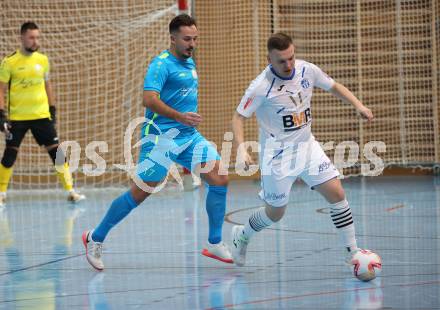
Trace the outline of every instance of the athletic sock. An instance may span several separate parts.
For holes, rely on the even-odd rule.
[[[105,216],[102,220],[100,224],[94,229],[91,237],[93,241],[98,242],[103,242],[107,235],[110,230],[131,212],[135,208],[139,205],[136,202],[133,198],[130,191],[127,191],[113,201]]]
[[[271,226],[274,222],[267,216],[266,212],[265,207],[262,207],[257,210],[253,212],[244,226],[243,231],[244,236],[248,239],[252,237],[255,233],[260,231],[267,227]]]
[[[210,244],[218,244],[222,239],[222,228],[224,220],[226,205],[227,186],[221,186],[207,185],[208,191],[206,198],[206,210],[208,215],[209,223],[209,235],[208,240]]]
[[[348,201],[345,199],[337,203],[330,205],[330,215],[333,222],[339,234],[343,244],[349,251],[357,249],[357,244],[355,236],[355,229],[352,216],[351,210],[349,206]]]

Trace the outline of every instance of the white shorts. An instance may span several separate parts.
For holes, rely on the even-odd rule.
[[[261,189],[259,196],[268,204],[274,207],[281,207],[286,205],[289,200],[289,196],[292,185],[299,176],[305,183],[313,189],[318,185],[322,184],[340,175],[338,171],[324,152],[319,143],[313,138],[309,141],[301,144],[297,151],[291,152],[286,151],[272,158],[266,157],[266,161],[263,160],[264,170],[261,164],[262,157],[260,160],[261,178]],[[275,155],[280,152],[274,152]]]

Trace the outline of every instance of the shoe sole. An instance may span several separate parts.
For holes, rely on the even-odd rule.
[[[87,240],[87,236],[89,232],[90,231],[84,231],[82,235],[82,240],[85,247],[86,253],[86,258],[90,265],[95,269],[99,271],[103,271],[105,269],[103,268],[99,268],[94,265],[89,259],[88,257]]]
[[[228,259],[222,258],[211,253],[206,248],[202,250],[201,254],[207,257],[215,259],[225,263],[232,264],[234,263],[232,259]]]

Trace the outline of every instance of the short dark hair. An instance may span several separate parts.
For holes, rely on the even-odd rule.
[[[170,34],[175,32],[178,31],[181,26],[191,26],[193,25],[197,27],[196,20],[190,16],[186,14],[181,14],[179,15],[178,15],[172,19],[169,25],[169,30]]]
[[[288,35],[284,33],[280,32],[273,34],[268,38],[267,45],[268,52],[269,52],[274,49],[280,50],[281,51],[285,50],[290,47],[289,46],[293,44],[293,42],[292,38]]]
[[[21,25],[21,29],[20,32],[22,35],[26,33],[28,29],[29,30],[32,30],[39,29],[38,25],[35,22],[29,21],[27,22],[26,22]]]

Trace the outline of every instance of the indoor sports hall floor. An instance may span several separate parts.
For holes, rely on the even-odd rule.
[[[94,226],[103,215],[112,199],[122,191],[108,189],[84,191],[89,199],[75,208],[70,207],[60,192],[12,192],[7,206],[0,214],[0,309],[383,309],[439,309],[440,303],[440,177],[408,176],[407,177],[351,178],[343,181],[354,214],[360,246],[374,250],[383,257],[383,270],[381,276],[368,283],[363,283],[354,278],[342,261],[344,255],[332,226],[324,200],[316,193],[299,184],[292,190],[290,205],[285,218],[271,229],[257,235],[249,246],[247,266],[241,268],[211,260],[199,254],[207,235],[207,219],[204,207],[203,190],[185,192],[170,188],[143,203],[121,224],[111,232],[105,244],[104,255],[105,271],[100,273],[93,270],[86,261],[80,237],[83,230]],[[229,243],[231,222],[242,223],[253,209],[263,205],[257,197],[259,184],[251,181],[232,181],[228,198],[228,216],[224,228],[224,236]]]

